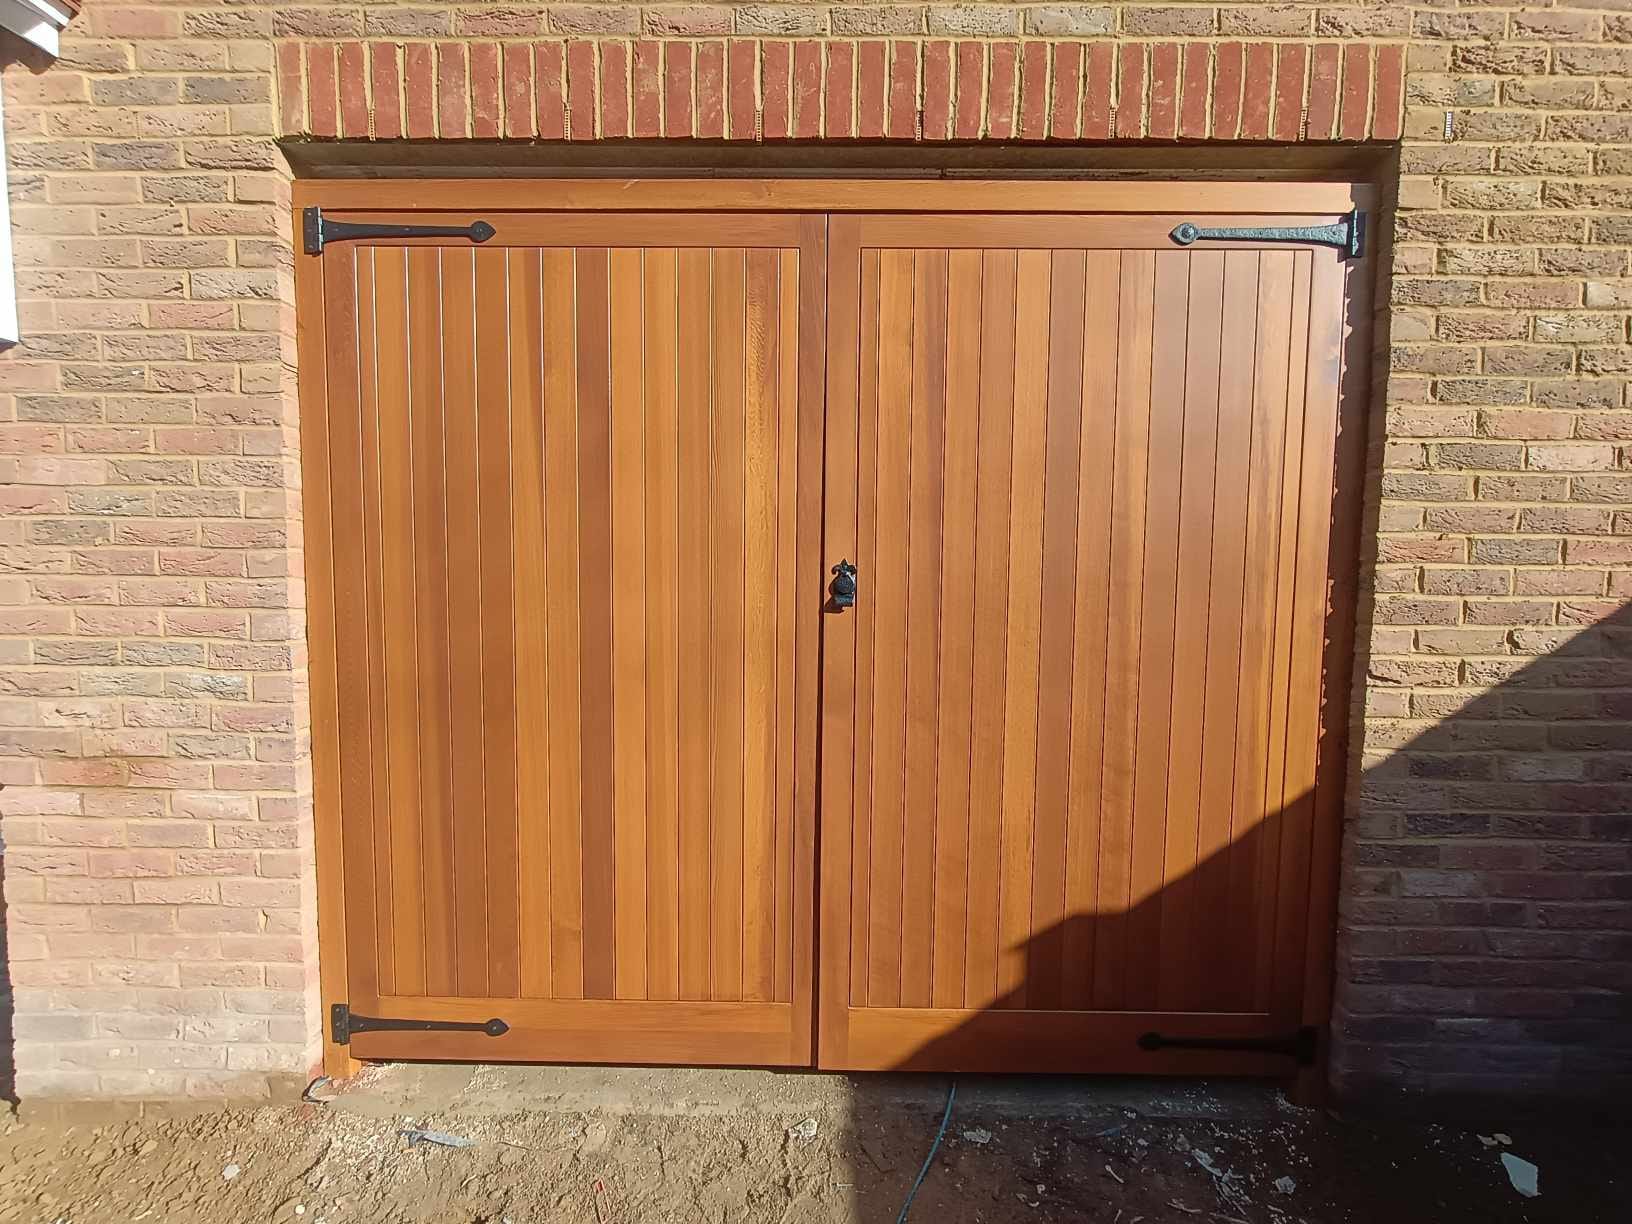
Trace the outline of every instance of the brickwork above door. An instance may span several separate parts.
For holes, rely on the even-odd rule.
[[[1192,140],[1272,142],[1396,140],[1401,135],[1405,54],[1402,45],[1305,41],[1084,42],[1047,40],[600,39],[540,41],[287,41],[277,45],[278,117],[283,136],[355,139],[535,139],[582,141],[616,139],[958,141]]]

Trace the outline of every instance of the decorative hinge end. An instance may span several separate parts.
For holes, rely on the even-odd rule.
[[[310,206],[303,210],[302,224],[303,250],[309,255],[321,255],[328,242],[348,240],[438,238],[462,238],[478,244],[487,242],[496,235],[495,227],[483,219],[465,225],[429,225],[338,221],[325,219],[320,207]]]
[[[1338,248],[1346,259],[1360,258],[1364,251],[1365,214],[1356,207],[1336,223],[1320,226],[1206,227],[1188,221],[1181,223],[1170,232],[1170,239],[1181,246],[1189,246],[1201,239],[1246,241],[1291,242],[1332,246]]]
[[[503,1020],[495,1017],[484,1021],[452,1021],[368,1016],[352,1013],[347,1003],[335,1003],[330,1008],[331,1040],[337,1045],[348,1045],[353,1034],[371,1032],[426,1032],[449,1031],[478,1032],[494,1038],[502,1036],[509,1031],[510,1026]]]

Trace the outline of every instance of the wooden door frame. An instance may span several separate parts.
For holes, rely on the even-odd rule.
[[[1356,207],[1375,211],[1381,193],[1372,184],[1345,182],[1253,182],[1165,180],[736,178],[298,179],[292,186],[292,232],[300,236],[306,207],[377,221],[390,213],[613,213],[623,212],[1116,214],[1217,212],[1241,215],[1338,214]],[[304,524],[319,986],[324,1011],[323,1066],[332,1077],[353,1074],[364,1065],[329,1037],[326,1006],[347,994],[344,870],[339,799],[339,734],[332,616],[333,576],[328,499],[311,495],[329,486],[326,422],[326,326],[321,256],[304,252],[297,241],[295,260],[295,322]],[[1371,245],[1348,270],[1349,332],[1344,351],[1328,589],[1329,593],[1310,906],[1329,936],[1308,941],[1303,1020],[1327,1031],[1333,990],[1338,865],[1355,624],[1372,303],[1376,271]],[[816,775],[795,808],[807,802],[817,829],[816,858],[825,856],[819,833],[826,719],[818,712],[814,730]],[[1317,1093],[1325,1081],[1325,1040],[1317,1066],[1298,1073],[1304,1094]],[[823,987],[819,930],[815,942],[813,1030]],[[819,867],[805,864],[813,889],[810,921],[820,905]],[[825,344],[828,326],[816,319]],[[824,617],[820,639],[834,620]]]

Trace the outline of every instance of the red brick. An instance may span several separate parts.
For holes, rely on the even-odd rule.
[[[561,42],[537,43],[533,48],[537,133],[540,138],[554,140],[564,139],[567,134],[566,110],[565,51]]]
[[[728,138],[751,140],[755,138],[756,104],[756,77],[758,65],[757,43],[751,40],[737,39],[730,42],[728,50],[727,76],[729,117]]]
[[[1022,50],[1018,137],[1024,140],[1040,140],[1046,136],[1049,110],[1048,75],[1049,59],[1047,43],[1032,41],[1023,44]]]
[[[1370,80],[1370,47],[1363,43],[1350,43],[1345,48],[1339,126],[1340,139],[1356,141],[1365,139],[1367,128]]]
[[[1179,77],[1179,48],[1176,43],[1156,43],[1151,49],[1147,136],[1156,139],[1173,139],[1177,134],[1177,120]]]
[[[1307,53],[1307,48],[1304,44],[1289,43],[1280,46],[1272,134],[1277,141],[1295,141],[1300,139]]]
[[[794,44],[793,67],[793,135],[799,139],[815,139],[821,136],[822,117],[823,51],[822,44],[815,40],[802,40]]]
[[[411,43],[406,46],[404,54],[404,87],[406,118],[406,135],[412,139],[433,138],[436,134],[436,93],[433,50],[429,43]]]
[[[1179,126],[1179,135],[1186,139],[1205,139],[1207,135],[1211,44],[1197,41],[1186,44],[1184,50],[1182,92]]]
[[[786,140],[792,134],[792,45],[785,40],[767,40],[761,44],[762,132],[765,139]]]
[[[457,43],[439,43],[437,47],[437,90],[439,135],[443,138],[462,138],[468,135],[467,74],[466,45]]]
[[[636,42],[634,49],[633,66],[633,135],[638,138],[654,138],[662,135],[662,98],[663,90],[662,45],[654,40],[646,39]]]
[[[1076,140],[1080,133],[1080,104],[1083,92],[1082,83],[1083,46],[1079,43],[1070,42],[1057,44],[1053,53],[1052,99],[1049,134],[1053,139]]]
[[[393,139],[403,136],[403,125],[397,48],[395,44],[374,42],[369,47],[374,136],[379,139]]]
[[[510,43],[503,47],[503,80],[505,135],[511,137],[532,137],[537,133],[534,118],[534,85],[532,77],[532,51],[526,44]]]
[[[1113,47],[1108,41],[1089,44],[1085,77],[1081,137],[1088,140],[1111,138],[1111,103],[1115,68]]]
[[[1126,139],[1137,139],[1144,133],[1145,72],[1145,44],[1126,44],[1119,49],[1120,66],[1116,127],[1116,137]]]
[[[696,55],[696,83],[697,137],[704,139],[719,139],[725,136],[725,43],[717,41],[698,43]]]
[[[471,98],[471,134],[478,139],[496,139],[500,132],[500,103],[501,93],[499,48],[497,44],[484,42],[472,44],[469,54]]]
[[[307,48],[307,74],[310,104],[309,130],[311,135],[319,137],[333,137],[339,135],[338,97],[334,46],[325,44],[310,44]]]
[[[944,141],[949,138],[952,107],[952,44],[947,40],[933,40],[926,44],[924,51],[923,73],[922,132],[924,140]]]
[[[664,135],[668,137],[691,137],[694,133],[694,111],[692,97],[693,67],[693,43],[673,39],[663,44],[664,68]]]
[[[1308,92],[1308,118],[1306,131],[1308,140],[1327,140],[1332,138],[1336,120],[1339,65],[1339,48],[1337,44],[1323,43],[1316,46],[1312,54]]]
[[[1012,139],[1015,133],[1015,112],[1018,88],[1018,45],[1012,42],[999,42],[991,45],[989,76],[987,95],[987,118],[986,129],[988,137],[999,140]]]
[[[832,138],[849,138],[855,133],[854,116],[856,56],[856,43],[847,41],[834,41],[825,45],[826,59],[824,79],[825,135]]]
[[[568,137],[573,140],[595,139],[596,131],[596,48],[594,43],[586,40],[575,40],[567,44],[567,90],[569,126]]]
[[[1404,72],[1404,48],[1398,45],[1386,45],[1378,48],[1376,57],[1372,133],[1373,139],[1389,141],[1398,139],[1401,133],[1403,104]]]
[[[1238,42],[1228,42],[1220,45],[1215,60],[1212,135],[1214,139],[1234,140],[1239,131],[1244,64],[1244,45]]]
[[[300,44],[293,42],[278,43],[276,51],[277,83],[281,132],[288,134],[303,133],[307,130],[305,124],[305,95]]]
[[[888,127],[888,136],[898,139],[915,139],[918,134],[918,106],[919,46],[917,42],[897,40],[891,44]]]
[[[856,120],[856,135],[863,139],[882,138],[886,133],[887,43],[870,40],[857,44]]]
[[[960,41],[957,46],[956,99],[955,104],[954,137],[961,140],[977,139],[981,135],[984,113],[985,44],[971,41]]]
[[[617,139],[626,138],[630,133],[629,94],[629,45],[623,41],[608,40],[600,43],[600,133],[603,138]]]
[[[1248,46],[1246,54],[1242,111],[1241,138],[1248,140],[1265,140],[1269,136],[1275,49],[1271,43],[1255,43]]]

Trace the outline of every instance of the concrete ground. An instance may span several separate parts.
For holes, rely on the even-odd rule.
[[[941,1125],[950,1080],[944,1076],[819,1074],[757,1071],[398,1064],[372,1068],[321,1103],[65,1126],[14,1123],[0,1132],[0,1222],[212,1222],[467,1224],[695,1224],[888,1224],[896,1219]],[[1503,1224],[1632,1222],[1629,1132],[1531,1124],[1495,1117],[1477,1131],[1407,1119],[1368,1122],[1290,1106],[1273,1087],[1243,1082],[961,1077],[949,1124],[909,1214],[916,1224],[971,1224],[1011,1220],[1119,1224]],[[1504,1153],[1538,1166],[1540,1197],[1521,1196],[1503,1164]]]

